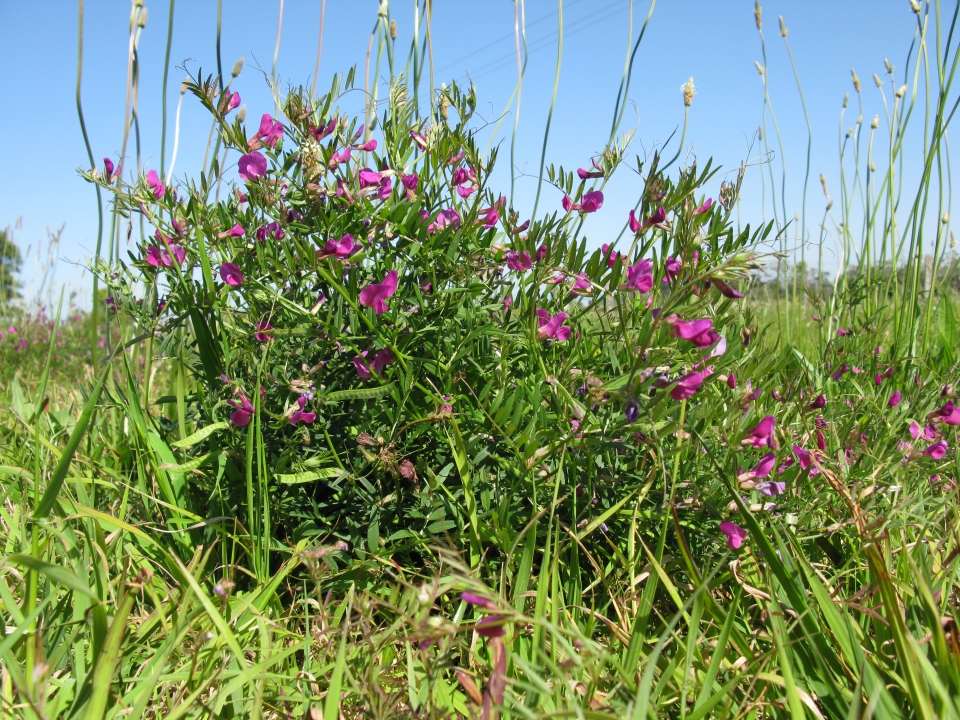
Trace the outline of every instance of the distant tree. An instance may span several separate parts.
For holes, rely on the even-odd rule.
[[[20,283],[18,279],[22,264],[22,259],[20,250],[13,238],[13,234],[9,227],[0,231],[0,301],[5,302],[20,297]]]

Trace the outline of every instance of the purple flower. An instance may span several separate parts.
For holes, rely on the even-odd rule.
[[[163,197],[166,191],[165,187],[159,178],[157,172],[154,170],[149,170],[146,175],[146,180],[148,185],[151,189],[156,199],[159,199]]]
[[[535,254],[535,261],[540,261],[542,260],[547,256],[548,248],[546,244],[541,244],[538,248]]]
[[[272,330],[273,326],[265,319],[264,319],[257,322],[256,329],[257,331],[254,336],[257,341],[262,342],[267,342],[272,339],[272,336],[268,334],[268,331]]]
[[[726,297],[733,299],[739,299],[744,297],[744,295],[729,285],[724,281],[718,278],[711,278],[711,281],[716,288]]]
[[[941,440],[930,445],[923,453],[925,455],[935,460],[939,460],[943,458],[947,452],[948,446],[947,442],[945,440]]]
[[[392,351],[388,348],[376,352],[369,364],[365,359],[368,355],[368,351],[363,351],[360,355],[356,355],[353,360],[354,366],[361,380],[365,380],[371,378],[371,371],[378,375],[382,374],[385,367],[393,362],[394,358]]]
[[[628,289],[634,290],[642,294],[651,291],[653,284],[653,278],[652,274],[653,264],[649,259],[641,259],[635,265],[627,266],[627,281],[626,285]]]
[[[219,272],[222,280],[227,284],[235,287],[240,285],[244,282],[245,278],[239,267],[235,264],[227,262],[221,265]]]
[[[634,398],[627,398],[625,414],[627,422],[632,423],[636,422],[639,418],[640,414],[640,406]]]
[[[497,608],[497,606],[494,602],[468,591],[463,591],[460,596],[461,600],[469,604],[487,609],[493,610]]]
[[[599,170],[593,171],[588,171],[583,168],[578,168],[577,172],[578,176],[582,180],[600,178],[604,177],[604,172]]]
[[[368,168],[365,168],[359,171],[359,187],[362,189],[379,185],[384,176],[382,173],[378,173]]]
[[[255,137],[261,139],[264,145],[275,148],[280,139],[282,139],[284,131],[284,127],[282,123],[278,121],[274,121],[270,114],[264,114],[261,119],[260,127]]]
[[[785,482],[773,481],[767,480],[769,481],[763,481],[755,485],[755,489],[756,489],[768,497],[781,494],[785,491]]]
[[[458,213],[453,208],[440,210],[436,219],[428,227],[428,233],[433,234],[438,231],[442,231],[448,227],[455,229],[459,228],[461,224],[461,219]]]
[[[393,296],[397,289],[398,283],[398,275],[395,270],[391,270],[386,275],[384,279],[381,283],[372,283],[363,288],[360,292],[359,299],[360,303],[365,306],[374,308],[375,314],[379,315],[385,312],[389,309],[385,301],[389,297]]]
[[[815,410],[824,408],[826,404],[826,399],[824,394],[819,394],[816,399],[806,406],[806,410]]]
[[[426,150],[427,144],[426,138],[423,134],[419,133],[414,130],[410,130],[410,136],[414,142],[420,150]]]
[[[713,204],[712,198],[708,198],[701,206],[694,210],[693,215],[696,216],[700,215],[709,211]]]
[[[146,254],[146,260],[149,265],[156,267],[172,267],[174,258],[178,265],[183,264],[186,254],[185,249],[178,245],[172,244],[169,251],[166,247],[148,246]]]
[[[243,237],[245,233],[245,229],[239,224],[235,224],[228,232],[227,230],[227,235],[231,237],[238,238]]]
[[[232,92],[228,89],[226,89],[223,94],[220,104],[220,110],[224,116],[240,105],[241,101],[241,97],[239,93]]]
[[[727,384],[730,389],[735,389],[737,385],[736,377],[734,372],[731,372],[727,379]]]
[[[242,156],[238,163],[238,173],[240,178],[246,182],[263,177],[266,173],[267,165],[267,161],[265,156],[258,152],[254,152]]]
[[[602,207],[604,199],[603,193],[598,190],[590,191],[584,194],[581,201],[581,208],[584,213],[592,213],[597,211]]]
[[[503,617],[496,615],[491,615],[482,619],[476,624],[475,628],[478,635],[489,638],[496,637],[502,637],[507,633],[503,627]]]
[[[564,210],[567,212],[574,210],[580,211],[582,205],[574,203],[569,196],[565,194],[562,199],[561,204]]]
[[[888,407],[891,408],[895,407],[899,405],[901,401],[901,391],[895,391],[891,396],[888,402]]]
[[[304,395],[300,395],[297,399],[298,409],[289,418],[291,424],[296,425],[300,422],[307,424],[312,424],[316,418],[315,413],[307,412],[304,409],[308,398]]]
[[[673,280],[679,274],[682,267],[682,264],[680,260],[672,257],[668,257],[665,263],[666,279]]]
[[[720,339],[716,332],[712,330],[712,320],[706,319],[687,321],[677,319],[672,321],[677,335],[683,339],[688,340],[698,347],[707,347]]]
[[[251,417],[255,411],[247,397],[241,394],[239,405],[230,399],[226,403],[236,410],[230,415],[230,420],[235,426],[242,427],[248,425]]]
[[[353,236],[349,234],[344,234],[338,241],[332,239],[328,240],[324,247],[317,253],[318,257],[335,256],[339,258],[346,258],[358,250],[359,246],[355,242]]]
[[[359,151],[371,151],[376,150],[378,145],[377,140],[371,139],[353,148]]]
[[[111,182],[115,177],[115,166],[111,159],[107,157],[103,158],[105,175],[107,182]]]
[[[401,182],[403,186],[408,192],[413,193],[417,190],[419,182],[419,177],[415,174],[412,173],[401,176]]]
[[[753,469],[743,474],[738,478],[742,481],[763,478],[767,477],[775,466],[776,460],[775,454],[771,452],[763,456]]]
[[[773,447],[772,439],[775,423],[775,417],[772,415],[767,415],[749,432],[747,437],[742,442],[742,444],[748,444],[756,448],[765,447]]]
[[[712,374],[712,368],[708,366],[705,370],[691,373],[679,379],[676,384],[670,392],[670,397],[675,400],[681,400],[689,398],[699,390],[702,385],[705,378]]]
[[[539,319],[538,337],[541,339],[553,338],[558,342],[563,342],[569,339],[571,332],[571,328],[563,324],[569,316],[565,311],[552,316],[545,309],[538,309],[536,313]]]
[[[532,268],[532,261],[530,255],[527,251],[520,252],[514,251],[506,253],[505,258],[507,266],[510,269],[522,273]]]
[[[953,401],[948,401],[943,407],[928,416],[933,423],[937,423],[942,422],[949,425],[960,425],[960,405],[955,405]]]
[[[745,529],[730,521],[725,521],[720,524],[720,530],[726,537],[727,546],[731,549],[739,549],[748,535]]]

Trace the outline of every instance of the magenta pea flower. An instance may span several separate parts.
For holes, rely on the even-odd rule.
[[[652,273],[653,265],[651,260],[647,259],[641,259],[635,265],[627,266],[627,280],[626,287],[631,290],[634,290],[642,294],[651,291],[653,284],[653,277]]]
[[[601,170],[589,171],[583,168],[578,168],[577,173],[579,178],[583,180],[600,178],[604,177],[604,173]]]
[[[755,484],[755,488],[763,494],[768,497],[781,494],[785,491],[785,482],[778,481],[767,480]]]
[[[116,178],[120,171],[115,172],[115,166],[113,162],[109,157],[103,158],[104,166],[104,171],[105,178],[107,182],[112,182]]]
[[[317,253],[319,257],[334,256],[341,258],[347,258],[357,250],[358,246],[355,242],[353,236],[349,234],[345,234],[338,240],[329,239],[322,250]]]
[[[261,139],[264,145],[275,148],[278,142],[282,139],[284,132],[284,127],[282,123],[278,121],[274,121],[271,115],[267,113],[262,116],[259,129],[255,137]]]
[[[463,591],[460,596],[460,599],[465,602],[472,605],[486,609],[495,610],[498,606],[491,601],[468,591]]]
[[[707,212],[711,209],[713,203],[712,198],[708,198],[700,207],[693,211],[693,215],[696,216],[703,214]]]
[[[563,324],[569,316],[565,311],[552,316],[545,309],[538,309],[536,313],[539,319],[538,338],[543,339],[551,338],[559,342],[567,341],[571,334],[571,328]]]
[[[307,424],[312,424],[316,418],[316,414],[312,412],[306,412],[304,408],[308,398],[306,395],[300,395],[297,399],[298,409],[288,418],[291,424],[296,425],[300,422]]]
[[[808,404],[805,408],[807,410],[815,410],[824,408],[826,404],[826,398],[824,394],[819,394],[815,400]]]
[[[895,407],[899,405],[901,401],[901,391],[895,391],[889,399],[888,403],[888,407],[891,408]]]
[[[413,173],[409,174],[405,174],[401,175],[401,182],[403,186],[409,194],[414,194],[418,188],[419,180],[418,175]]]
[[[548,248],[546,244],[541,244],[538,248],[535,254],[535,261],[540,261],[542,260],[547,256]]]
[[[148,264],[155,267],[173,267],[175,258],[177,265],[183,264],[186,254],[185,249],[179,245],[169,244],[170,251],[166,247],[148,246],[145,257]]]
[[[833,373],[831,374],[831,378],[835,381],[839,381],[844,374],[848,371],[848,365],[844,362],[841,367]]]
[[[265,318],[257,322],[256,327],[257,331],[254,336],[257,341],[262,342],[267,342],[273,338],[268,332],[274,328]]]
[[[458,213],[452,208],[440,210],[436,219],[427,228],[429,234],[434,234],[447,228],[456,229],[460,227],[461,223],[461,219]]]
[[[252,415],[254,414],[255,410],[247,397],[241,394],[239,404],[229,399],[226,403],[236,410],[230,415],[230,420],[236,427],[243,427],[249,424]]]
[[[875,374],[875,383],[877,386],[881,385],[884,380],[892,376],[894,372],[894,368],[892,367],[886,370],[883,374]]]
[[[253,152],[242,156],[238,162],[238,173],[240,178],[246,182],[263,177],[266,173],[267,165],[267,161],[265,156],[258,152]]]
[[[363,189],[379,185],[384,176],[380,173],[374,171],[364,167],[358,174],[360,189]]]
[[[245,278],[239,267],[235,264],[227,262],[221,264],[219,272],[222,280],[227,284],[234,287],[241,285],[244,282]]]
[[[682,264],[680,260],[672,257],[668,257],[665,263],[665,271],[666,275],[665,279],[671,281],[678,276],[682,267]]]
[[[230,237],[238,238],[243,237],[245,233],[245,229],[239,224],[235,224],[227,233]]]
[[[688,398],[695,394],[701,387],[706,377],[712,374],[712,367],[709,367],[704,370],[694,372],[680,378],[670,392],[670,397],[675,400],[683,400]]]
[[[598,190],[593,191],[589,191],[583,195],[581,202],[581,208],[584,213],[592,213],[597,211],[603,207],[604,197],[602,192]]]
[[[529,252],[525,251],[522,252],[512,251],[505,254],[506,266],[513,271],[521,273],[531,269],[532,265],[532,261]]]
[[[500,218],[499,214],[494,206],[480,211],[478,218],[478,222],[480,222],[485,229],[494,228]]]
[[[391,270],[386,275],[382,282],[369,284],[360,291],[359,300],[362,305],[374,308],[375,314],[380,315],[389,309],[385,301],[396,293],[398,282],[398,275],[395,270]]]
[[[720,291],[721,294],[731,299],[740,299],[745,297],[744,295],[734,288],[729,285],[724,281],[718,278],[711,278],[711,281],[715,288]]]
[[[226,89],[222,96],[219,108],[222,114],[226,115],[241,104],[241,97],[239,93],[232,92],[228,89]]]
[[[798,460],[802,470],[810,469],[810,475],[813,476],[817,475],[821,471],[813,464],[813,460],[817,457],[814,454],[795,444],[792,449]]]
[[[719,336],[712,328],[712,320],[708,319],[703,319],[690,321],[686,321],[675,319],[672,323],[678,336],[683,339],[688,340],[698,347],[707,347],[719,340]]]
[[[487,638],[500,637],[504,636],[506,632],[503,626],[503,618],[498,615],[490,615],[479,620],[475,627],[477,634]]]
[[[581,272],[576,276],[573,288],[571,290],[571,295],[579,295],[590,291],[592,286],[589,278],[585,273]],[[562,282],[562,275],[561,280]]]
[[[364,143],[354,146],[354,149],[361,151],[373,151],[377,149],[378,144],[376,139],[370,139]]]
[[[414,130],[409,131],[410,136],[417,147],[422,151],[427,150],[427,142],[426,137],[422,134]]]
[[[568,212],[575,210],[579,211],[581,209],[581,205],[573,202],[569,195],[565,194],[562,199],[561,204],[564,210]]]
[[[737,385],[736,377],[734,372],[731,372],[727,379],[727,384],[730,389],[736,389]]]
[[[945,455],[949,446],[945,440],[941,440],[930,445],[927,449],[923,451],[923,454],[935,460],[941,460]]]
[[[953,401],[949,401],[941,408],[928,416],[933,423],[937,423],[941,422],[950,425],[960,425],[960,405],[955,405]]]
[[[390,349],[386,348],[375,353],[369,362],[365,359],[368,355],[368,351],[363,351],[360,355],[356,355],[353,360],[354,366],[361,380],[365,380],[371,378],[371,371],[378,375],[382,374],[385,367],[393,362],[394,356]]]
[[[727,546],[731,549],[735,550],[740,548],[743,542],[748,536],[747,531],[731,521],[725,521],[720,524],[720,530],[726,537]]]
[[[767,415],[748,433],[747,437],[742,440],[740,444],[750,445],[756,448],[766,447],[773,447],[773,433],[775,425],[775,417],[772,415]]]
[[[764,478],[768,476],[776,464],[776,457],[774,453],[770,452],[763,456],[753,469],[740,475],[738,479],[744,481]]]
[[[166,191],[166,190],[156,171],[151,169],[146,173],[146,180],[148,185],[153,193],[155,198],[159,199],[163,197]]]

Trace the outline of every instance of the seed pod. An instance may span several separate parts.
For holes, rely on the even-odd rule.
[[[397,25],[396,20],[391,20],[390,27],[390,36],[394,41],[397,37]]]

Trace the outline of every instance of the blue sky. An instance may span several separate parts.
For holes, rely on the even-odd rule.
[[[85,291],[82,267],[95,248],[96,224],[95,191],[76,174],[87,162],[74,104],[77,58],[78,6],[67,0],[0,1],[4,41],[0,45],[0,93],[9,116],[3,171],[0,175],[0,228],[23,218],[17,237],[23,250],[31,249],[23,277],[31,292],[39,287],[46,230],[65,226],[56,252],[56,274],[47,278],[47,288]],[[631,154],[648,152],[675,132],[674,150],[683,120],[682,85],[692,75],[696,86],[683,157],[714,160],[728,170],[745,160],[762,115],[763,88],[754,63],[762,58],[751,0],[658,0],[637,58],[623,129],[637,128]],[[850,69],[855,68],[863,82],[865,122],[884,109],[871,74],[884,76],[884,57],[901,71],[917,23],[908,0],[769,0],[763,6],[770,90],[785,147],[774,163],[787,162],[787,214],[800,209],[807,136],[801,105],[776,17],[784,15],[811,118],[814,139],[807,215],[818,220],[824,205],[818,174],[837,186],[839,115],[844,94],[852,91]],[[546,160],[570,168],[585,166],[606,142],[628,48],[650,7],[644,0],[633,2],[633,37],[628,37],[630,0],[565,0],[562,69]],[[433,32],[436,83],[472,78],[477,87],[479,115],[494,119],[502,113],[517,81],[513,33],[514,3],[509,0],[434,0]],[[116,0],[86,0],[82,101],[95,159],[117,157],[122,142],[130,4]],[[549,0],[527,0],[525,7],[529,60],[524,81],[516,166],[525,176],[517,182],[517,206],[531,207],[556,63],[558,6]],[[235,83],[251,120],[274,108],[263,72],[270,73],[277,35],[280,0],[223,0],[221,55],[225,75],[241,56],[245,69]],[[216,0],[179,0],[175,8],[168,97],[167,164],[173,144],[173,125],[184,68],[215,72]],[[170,0],[147,0],[148,20],[138,47],[141,65],[139,109],[144,168],[159,167],[163,60]],[[332,74],[356,66],[362,79],[367,44],[377,16],[378,0],[327,0],[318,91],[328,87]],[[315,66],[321,0],[285,0],[276,74],[286,83],[309,84]],[[642,181],[625,167],[606,190],[607,202],[586,227],[591,246],[616,237]],[[200,171],[211,121],[189,94],[183,104],[176,177]],[[740,218],[745,223],[770,218],[769,188],[764,203],[758,167],[748,172]],[[397,24],[404,61],[413,30],[413,0],[394,1],[389,9]],[[501,127],[500,181],[506,190],[511,113]],[[559,205],[560,193],[545,186],[539,212]],[[844,129],[856,118],[856,108],[849,110]]]

